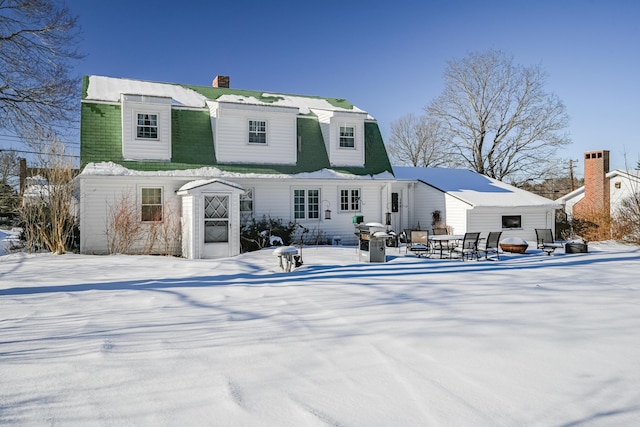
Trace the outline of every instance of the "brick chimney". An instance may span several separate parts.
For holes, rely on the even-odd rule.
[[[214,79],[211,85],[215,88],[229,88],[230,86],[230,80],[229,76],[219,75],[217,75]]]
[[[609,170],[609,151],[605,150],[598,151],[586,152],[584,156],[584,181],[585,185],[584,198],[575,204],[573,208],[573,217],[587,217],[596,214],[603,214],[610,217],[610,189],[609,180],[605,177]]]

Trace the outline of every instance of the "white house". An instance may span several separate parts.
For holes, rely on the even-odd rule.
[[[212,86],[193,86],[94,76],[83,78],[81,113],[81,172],[78,177],[80,238],[81,253],[108,253],[115,223],[127,217],[123,211],[133,212],[139,228],[156,238],[161,233],[170,252],[190,258],[213,258],[231,256],[241,253],[240,234],[243,223],[263,216],[297,224],[309,230],[308,240],[324,243],[356,244],[354,220],[381,223],[398,232],[405,228],[430,228],[433,212],[440,211],[442,218],[456,232],[502,230],[530,240],[536,227],[552,228],[556,203],[468,171],[447,169],[392,168],[377,123],[367,112],[342,99],[232,89],[226,76],[217,76]],[[132,252],[149,244],[142,239],[136,239]],[[128,209],[118,211],[126,201]],[[176,227],[179,233],[168,233]]]
[[[395,177],[403,192],[407,205],[405,211],[406,217],[402,218],[402,225],[407,224],[411,228],[419,225],[421,229],[430,230],[437,222],[450,228],[453,233],[478,232],[503,231],[502,237],[518,237],[530,241],[536,241],[535,228],[555,228],[555,210],[562,207],[556,202],[469,170],[460,169],[400,167],[393,167]]]
[[[584,212],[605,209],[611,214],[615,213],[621,201],[635,194],[640,192],[640,170],[609,170],[609,151],[605,150],[586,152],[584,156],[584,173],[585,185],[561,197],[557,201],[563,204],[568,217],[573,217],[575,208]]]
[[[159,224],[179,215],[181,245],[174,252],[190,258],[212,258],[240,254],[241,221],[265,216],[298,223],[320,242],[328,243],[337,235],[343,243],[355,243],[353,216],[360,216],[371,222],[382,222],[393,181],[392,171],[377,123],[370,115],[343,99],[302,96],[230,89],[228,77],[217,76],[212,87],[188,86],[95,76],[84,78],[81,117],[81,173],[78,178],[80,199],[79,213],[81,253],[105,253],[109,251],[109,237],[115,222],[113,210],[125,200],[133,204],[142,225],[155,235]],[[137,250],[147,243],[138,241]]]

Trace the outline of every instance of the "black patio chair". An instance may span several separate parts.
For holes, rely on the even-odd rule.
[[[486,260],[490,260],[489,255],[494,253],[498,261],[500,260],[499,253],[499,243],[502,232],[489,232],[488,236],[485,240],[478,242],[478,256],[479,258],[483,252]]]
[[[551,229],[535,229],[537,241],[537,248],[543,250],[547,255],[551,255],[555,250],[564,246],[560,243],[555,241],[552,233]]]
[[[480,233],[478,232],[466,232],[461,244],[452,248],[450,252],[450,257],[453,259],[454,255],[459,256],[462,260],[467,259],[471,259],[475,258],[478,259],[478,244]]]

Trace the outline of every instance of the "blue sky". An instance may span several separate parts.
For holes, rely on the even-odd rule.
[[[67,4],[79,18],[84,34],[81,49],[87,56],[77,67],[77,73],[202,85],[209,85],[216,74],[228,75],[234,88],[345,98],[375,116],[387,141],[391,122],[409,113],[420,114],[424,106],[443,91],[443,72],[447,60],[461,58],[473,51],[498,49],[514,56],[515,62],[524,65],[540,65],[549,74],[547,88],[565,102],[570,118],[569,131],[574,143],[560,155],[577,161],[576,175],[581,177],[583,151],[610,149],[612,168],[624,168],[624,154],[634,167],[640,152],[640,122],[640,2],[633,0],[478,1],[436,0],[383,2],[377,1],[326,0],[321,2],[282,1],[142,1],[118,0],[102,1],[68,0]]]

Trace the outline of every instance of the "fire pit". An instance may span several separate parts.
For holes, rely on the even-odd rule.
[[[528,248],[528,244],[525,240],[518,237],[510,237],[503,239],[500,243],[500,247],[504,252],[517,253],[521,254],[525,253],[527,248]]]
[[[588,253],[588,247],[587,243],[583,242],[575,241],[577,242],[569,242],[565,244],[565,253],[569,254],[580,253]]]

